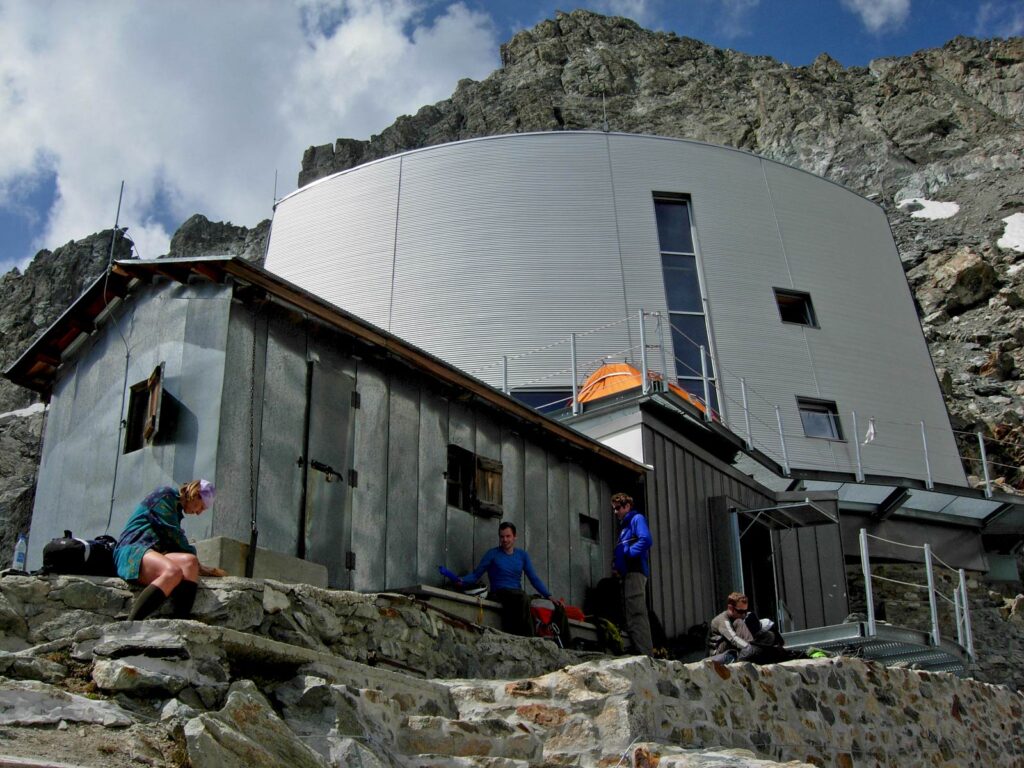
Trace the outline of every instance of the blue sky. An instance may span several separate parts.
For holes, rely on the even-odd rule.
[[[1024,0],[595,0],[574,5],[538,0],[491,2],[481,0],[159,0],[0,0],[0,267],[0,273],[26,264],[39,248],[51,248],[113,225],[121,179],[126,183],[121,219],[144,259],[165,253],[172,233],[192,212],[250,227],[270,215],[274,195],[281,196],[293,190],[304,148],[343,137],[365,138],[389,125],[396,117],[447,97],[461,78],[483,79],[498,66],[498,46],[517,31],[574,6],[632,18],[646,27],[696,38],[715,45],[805,66],[824,51],[848,66],[941,45],[958,34],[986,37],[1024,35]]]

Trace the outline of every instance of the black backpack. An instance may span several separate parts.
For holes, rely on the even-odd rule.
[[[62,538],[53,539],[43,547],[43,573],[107,576],[117,576],[113,554],[116,541],[112,536],[104,535],[90,540],[74,538],[70,530],[65,530]]]

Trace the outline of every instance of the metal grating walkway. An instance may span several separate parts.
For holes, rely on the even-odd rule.
[[[872,660],[889,666],[900,665],[929,671],[946,672],[962,677],[966,676],[969,660],[967,652],[958,643],[943,639],[937,647],[928,632],[885,624],[877,624],[875,636],[869,635],[865,621],[789,632],[784,635],[786,646],[795,649],[805,649],[812,646],[831,652]]]

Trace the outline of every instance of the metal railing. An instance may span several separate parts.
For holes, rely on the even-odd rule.
[[[481,375],[501,364],[501,389],[510,395],[510,364],[542,355],[566,355],[568,367],[546,373],[538,379],[518,383],[515,389],[527,391],[550,379],[569,376],[572,393],[543,407],[557,406],[564,402],[575,416],[584,410],[579,400],[580,382],[604,364],[616,360],[624,360],[640,368],[643,394],[666,389],[669,381],[669,355],[665,336],[667,315],[640,309],[636,313],[581,332],[568,334],[565,338],[515,355],[505,355],[497,362],[474,369],[471,373]],[[689,394],[704,407],[704,419],[717,421],[743,441],[749,451],[756,449],[777,462],[785,476],[791,475],[791,459],[787,439],[801,439],[807,435],[785,431],[781,407],[749,384],[745,377],[736,375],[711,357],[705,346],[679,332],[677,336],[699,355],[700,369],[691,366],[678,354],[672,356],[676,374],[697,383],[701,392]],[[867,431],[863,442],[860,434],[861,414],[850,411],[853,436],[849,441],[853,456],[847,460],[833,456],[833,462],[817,464],[804,456],[799,462],[801,468],[849,471],[862,484],[871,465],[865,455],[869,443],[885,449],[889,455],[881,464],[889,465],[892,453],[908,454],[905,466],[912,466],[919,461],[919,472],[903,470],[903,474],[921,479],[928,490],[934,489],[933,462],[935,458],[954,459],[952,454],[929,447],[928,432],[949,435],[949,427],[929,427],[923,420],[902,422],[881,420],[873,416],[867,418]],[[990,466],[1018,472],[1022,467],[999,464],[988,459],[986,442],[1005,442],[986,437],[979,431],[973,433],[959,432],[954,434],[969,435],[977,439],[979,458],[955,452],[956,460],[966,467],[977,461],[986,497],[993,496],[993,481]],[[616,332],[638,338],[640,343],[581,361],[579,355],[580,344],[585,338],[592,350],[601,335]],[[876,426],[881,433],[902,432],[904,436],[897,445],[875,440]],[[774,413],[774,424],[759,417],[751,406],[751,396],[759,399],[768,415]],[[738,384],[739,400],[731,396],[723,384],[727,377]],[[913,449],[913,440],[905,434],[911,430],[919,434],[919,447]],[[720,407],[712,410],[713,396],[717,396]],[[760,439],[754,436],[753,424],[758,424]],[[648,327],[651,320],[657,321],[653,330]]]
[[[874,603],[873,581],[883,581],[913,588],[927,590],[931,623],[930,635],[933,646],[939,647],[942,639],[939,623],[938,598],[953,604],[958,644],[966,650],[969,660],[973,662],[975,656],[965,569],[954,569],[934,555],[929,544],[913,545],[869,534],[862,528],[859,532],[859,539],[862,570],[864,577],[867,624],[867,634],[872,637],[878,635]],[[869,538],[897,546],[923,551],[927,583],[923,585],[872,574],[868,543]],[[936,560],[944,567],[958,575],[958,582],[951,597],[943,594],[935,587],[934,564]]]

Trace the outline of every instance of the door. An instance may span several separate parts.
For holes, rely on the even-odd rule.
[[[328,569],[328,582],[331,587],[348,588],[350,579],[345,561],[351,544],[350,522],[351,490],[349,486],[354,429],[353,408],[354,379],[309,350],[306,328],[294,323],[272,322],[269,328],[263,398],[259,469],[257,484],[259,546],[322,564]],[[322,351],[325,359],[332,355],[330,350]]]
[[[351,558],[349,554],[351,538],[351,481],[355,478],[350,473],[354,431],[353,406],[354,378],[314,359],[308,363],[308,399],[305,456],[305,490],[300,518],[300,556],[327,566],[329,586],[337,588],[349,588]]]

